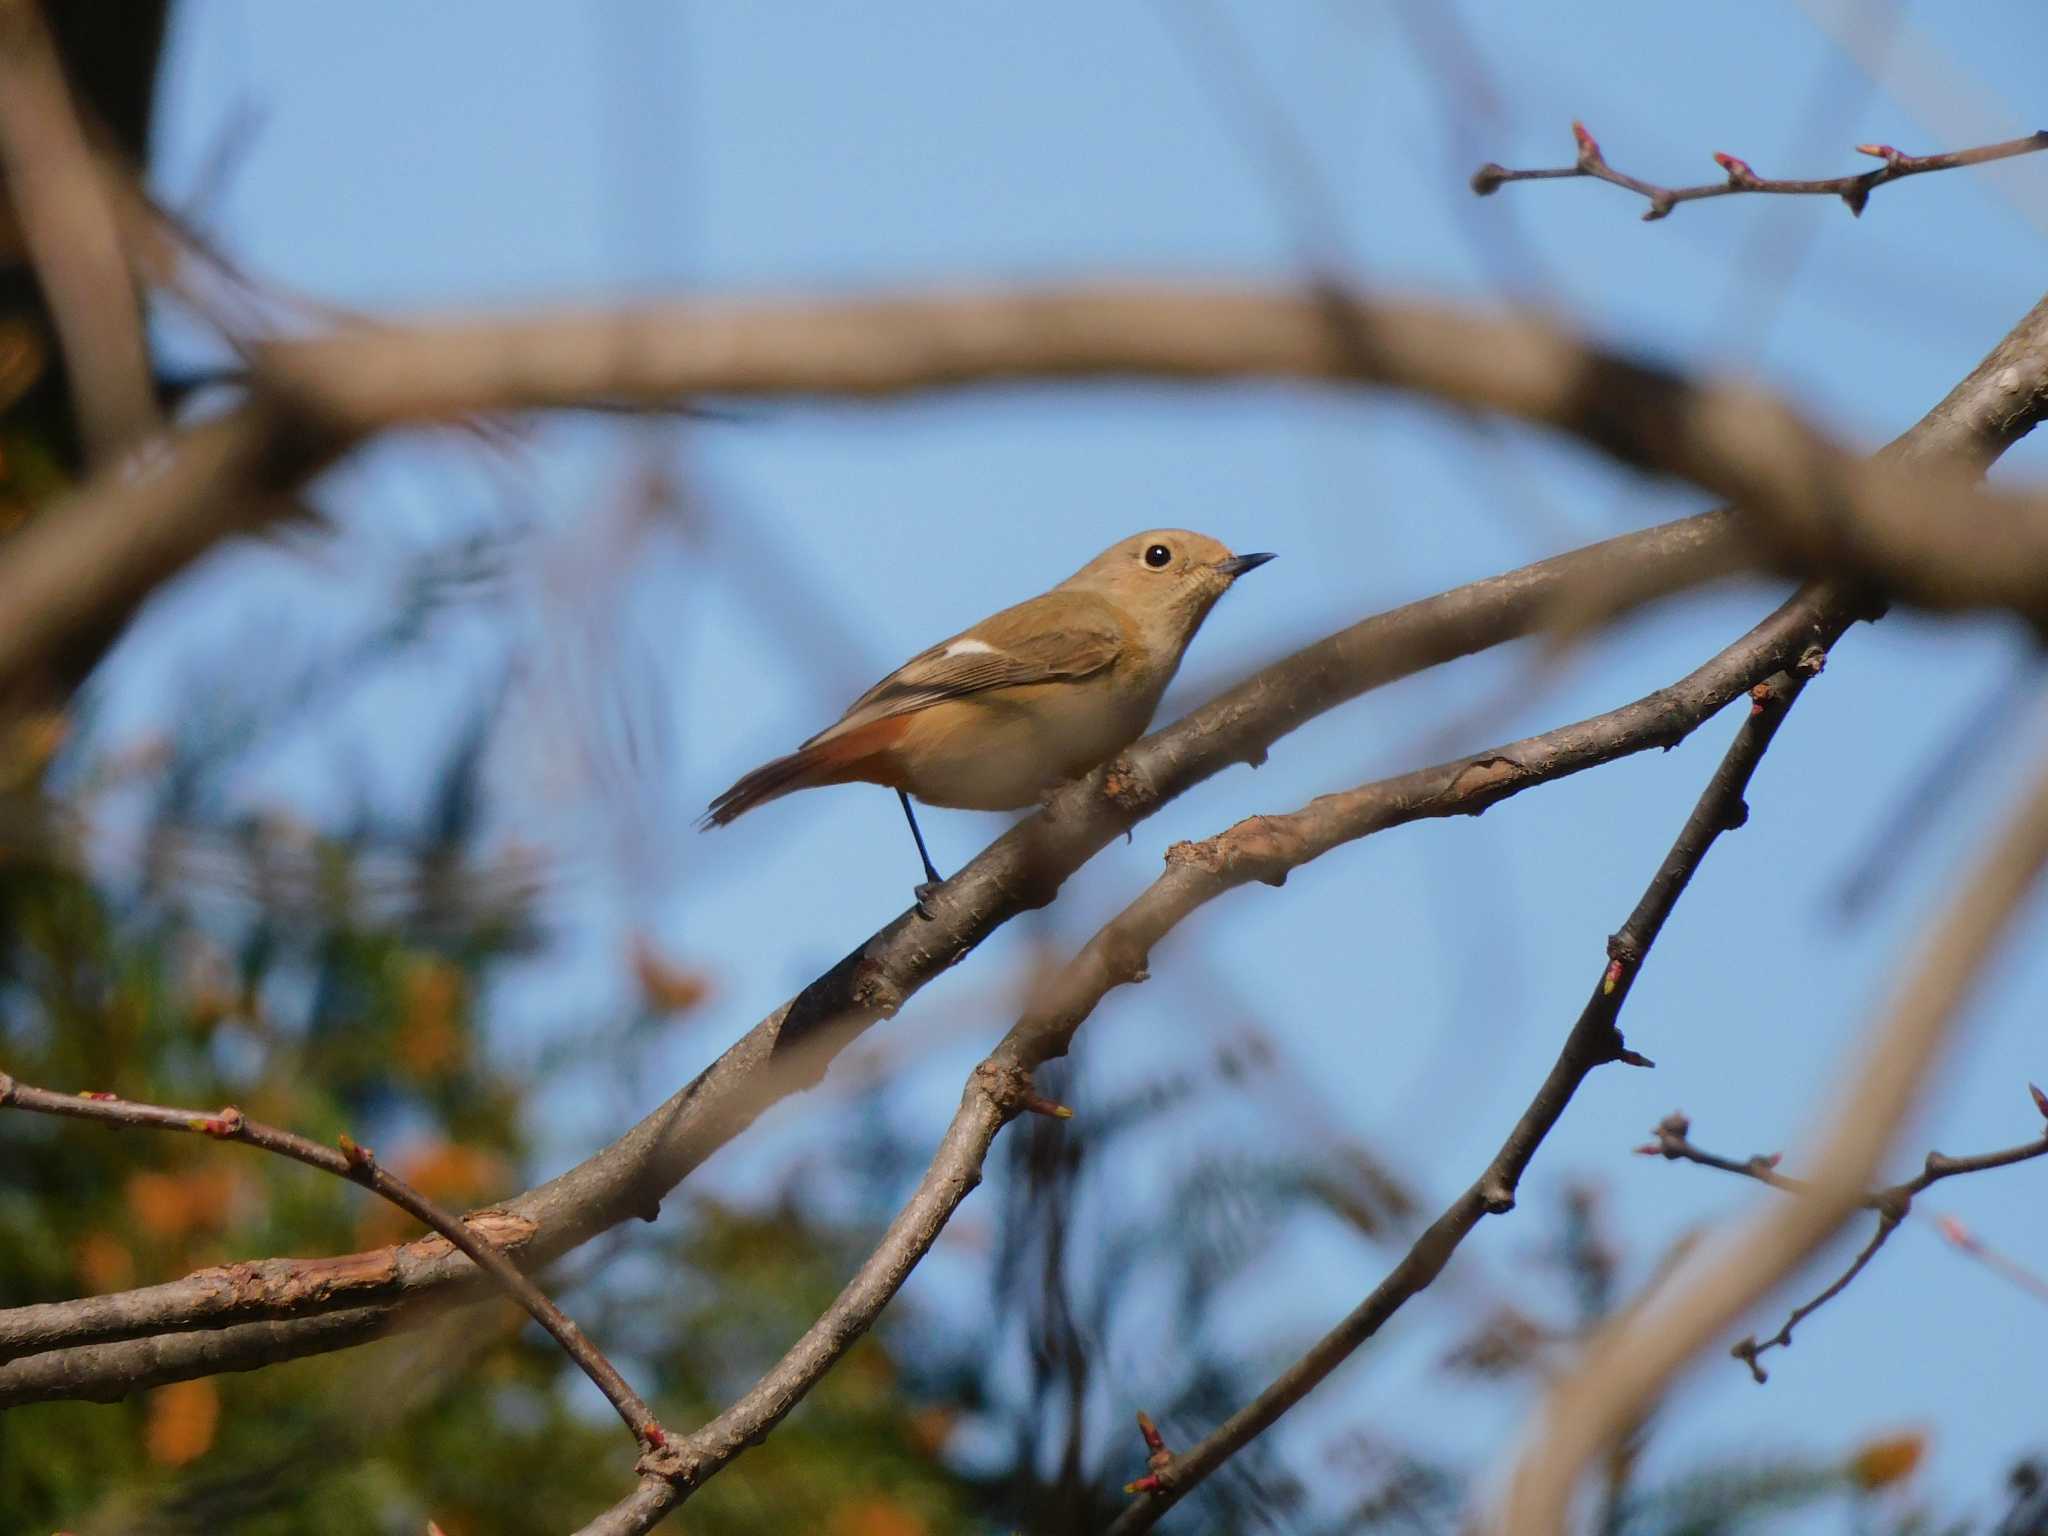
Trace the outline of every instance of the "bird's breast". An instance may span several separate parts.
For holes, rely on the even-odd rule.
[[[938,704],[912,714],[891,754],[907,791],[931,805],[968,809],[1005,810],[1031,806],[1052,785],[1082,775],[1116,754],[1143,733],[1156,704],[1156,696],[1135,695],[1106,672],[1094,678],[991,690]]]

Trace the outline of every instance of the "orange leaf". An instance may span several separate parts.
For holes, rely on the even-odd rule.
[[[409,957],[398,981],[400,1020],[394,1043],[400,1062],[417,1077],[430,1077],[442,1074],[460,1062],[464,1044],[459,1026],[467,998],[467,981],[462,971],[445,958],[431,954]]]
[[[1848,1474],[1852,1482],[1866,1491],[1881,1489],[1909,1478],[1920,1464],[1926,1449],[1926,1437],[1917,1431],[1866,1442],[1852,1455],[1848,1464]]]
[[[835,1514],[829,1528],[831,1536],[928,1536],[928,1526],[918,1515],[900,1504],[884,1499],[870,1499],[843,1506]]]
[[[169,1467],[183,1466],[204,1455],[213,1445],[219,1417],[218,1391],[210,1380],[200,1379],[171,1384],[150,1394],[145,1427],[145,1448],[150,1461]]]
[[[78,1242],[74,1257],[75,1269],[84,1285],[92,1292],[101,1293],[124,1289],[133,1284],[135,1273],[134,1260],[126,1246],[109,1233],[97,1231],[88,1234]]]
[[[649,1010],[664,1013],[682,1012],[699,1004],[709,995],[710,985],[704,974],[677,966],[662,956],[645,935],[636,934],[631,942],[630,963]]]
[[[190,1224],[187,1200],[179,1177],[167,1173],[144,1171],[130,1176],[125,1187],[126,1202],[136,1223],[147,1235],[162,1240],[173,1240],[185,1234]]]
[[[168,1242],[199,1231],[220,1231],[228,1224],[231,1204],[241,1185],[241,1176],[223,1164],[186,1173],[139,1172],[131,1176],[125,1187],[126,1200],[138,1226],[150,1236]]]
[[[959,1417],[958,1411],[949,1407],[938,1406],[925,1409],[911,1415],[906,1426],[910,1440],[923,1455],[935,1459],[941,1454],[952,1436]]]

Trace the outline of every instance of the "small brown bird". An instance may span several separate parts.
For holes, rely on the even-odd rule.
[[[760,804],[800,789],[861,780],[897,790],[928,878],[917,890],[919,907],[940,882],[911,809],[909,796],[943,807],[998,810],[1029,807],[1054,785],[1092,770],[1143,734],[1189,643],[1211,608],[1237,577],[1275,557],[1266,553],[1235,556],[1217,540],[1185,530],[1157,530],[1125,538],[1048,592],[1006,609],[912,658],[857,699],[840,719],[797,749],[748,773],[712,802],[699,826],[722,826]]]

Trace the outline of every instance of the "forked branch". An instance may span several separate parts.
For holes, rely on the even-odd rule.
[[[1641,217],[1646,221],[1662,220],[1681,203],[1746,193],[1839,196],[1853,215],[1860,216],[1874,188],[1909,176],[1982,164],[2048,149],[2048,129],[2019,138],[1962,150],[1924,155],[1909,155],[1885,143],[1856,145],[1857,152],[1883,162],[1870,171],[1820,179],[1795,179],[1760,177],[1744,159],[1719,151],[1711,156],[1726,174],[1722,181],[1679,187],[1663,186],[1615,169],[1607,161],[1597,141],[1581,122],[1572,122],[1577,149],[1576,163],[1568,167],[1511,169],[1489,161],[1474,173],[1469,184],[1477,195],[1488,196],[1509,182],[1555,179],[1592,178],[1620,187],[1644,197],[1649,205]]]
[[[492,1213],[485,1213],[474,1226],[446,1210],[378,1162],[373,1152],[344,1134],[333,1147],[250,1118],[234,1106],[206,1112],[140,1103],[102,1092],[64,1093],[33,1087],[0,1072],[0,1107],[95,1122],[101,1125],[186,1132],[247,1144],[355,1183],[370,1190],[432,1229],[480,1268],[547,1330],[611,1403],[644,1448],[657,1453],[668,1439],[650,1410],[603,1353],[559,1307],[478,1230],[488,1225]]]
[[[1185,1494],[1271,1425],[1376,1333],[1408,1300],[1432,1283],[1480,1219],[1512,1210],[1521,1176],[1585,1078],[1606,1062],[1651,1065],[1625,1045],[1618,1018],[1637,974],[1684,890],[1718,837],[1747,821],[1746,787],[1785,714],[1820,664],[1812,654],[1758,684],[1749,715],[1626,922],[1610,938],[1599,978],[1544,1081],[1486,1169],[1424,1232],[1361,1304],[1253,1400],[1183,1455],[1151,1470],[1137,1498],[1111,1526],[1109,1536],[1128,1536],[1150,1529]],[[1785,606],[1808,622],[1834,623],[1825,593],[1813,593]]]
[[[1878,1218],[1872,1236],[1840,1275],[1810,1300],[1794,1308],[1780,1330],[1761,1341],[1750,1335],[1731,1347],[1730,1354],[1745,1363],[1759,1384],[1768,1378],[1757,1357],[1770,1349],[1789,1346],[1796,1326],[1848,1287],[1910,1212],[1915,1197],[1940,1180],[2005,1167],[2048,1155],[2048,1130],[2034,1140],[1989,1153],[1958,1157],[1930,1151],[1917,1176],[1867,1194],[1861,1203]],[[1694,1164],[1750,1178],[1787,1193],[1802,1194],[1810,1187],[1805,1181],[1779,1173],[1777,1154],[1756,1155],[1741,1161],[1706,1151],[1689,1140],[1690,1122],[1683,1114],[1673,1114],[1658,1124],[1650,1142],[1636,1149],[1641,1153]],[[2030,1089],[2035,1107],[2048,1118],[2048,1098],[2037,1086]]]

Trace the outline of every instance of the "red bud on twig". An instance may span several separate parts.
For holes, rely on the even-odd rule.
[[[1572,129],[1577,147],[1579,165],[1583,167],[1604,164],[1600,146],[1581,121],[1573,120]]]
[[[1747,162],[1737,157],[1716,151],[1712,158],[1727,174],[1731,184],[1745,188],[1757,186],[1759,180]]]

